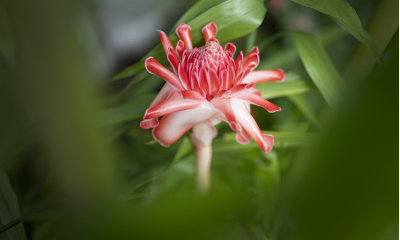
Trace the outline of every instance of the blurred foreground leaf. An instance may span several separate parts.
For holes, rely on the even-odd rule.
[[[291,202],[289,218],[294,219],[297,231],[292,239],[299,239],[318,240],[323,236],[327,240],[351,240],[358,239],[369,240],[380,239],[398,225],[399,217],[398,167],[399,169],[398,100],[399,77],[398,73],[399,59],[399,47],[398,36],[394,36],[386,51],[391,56],[389,61],[384,64],[384,69],[377,67],[363,86],[355,85],[339,104],[341,111],[326,119],[330,124],[328,129],[317,143],[304,154],[298,156],[292,164],[287,174],[282,200]],[[289,205],[283,205],[281,209],[288,209]],[[386,79],[384,85],[381,79]],[[373,112],[377,108],[379,112]]]
[[[308,33],[302,32],[296,32],[292,34],[296,43],[297,48],[299,52],[303,63],[312,80],[320,91],[322,95],[327,102],[331,107],[336,108],[337,102],[340,98],[341,92],[344,88],[344,83],[342,78],[329,58],[322,44],[315,36]]]
[[[90,206],[77,213],[76,218],[64,229],[65,239],[95,239],[99,240],[120,239],[130,239],[153,240],[161,239],[168,240],[184,239],[199,240],[209,239],[212,240],[228,239],[237,240],[242,239],[237,224],[239,215],[248,209],[245,204],[247,203],[246,195],[242,193],[222,192],[213,193],[204,197],[194,196],[192,192],[173,191],[161,199],[134,206],[128,204],[119,202],[101,202]]]
[[[57,211],[52,207],[47,206],[43,208],[20,217],[10,222],[4,226],[0,228],[0,234],[9,229],[22,222],[37,221],[45,221],[58,219],[60,218],[60,214],[55,212]],[[19,226],[15,227],[18,228],[18,227]]]
[[[215,22],[218,27],[218,33],[217,38],[222,43],[248,34],[255,30],[261,23],[263,21],[266,10],[260,0],[233,0],[219,1],[202,0],[192,7],[176,25],[180,24],[184,19],[186,24],[190,25],[192,40],[194,46],[202,44],[204,42],[201,30],[204,26],[210,22]],[[166,60],[165,53],[161,44],[159,44],[139,62],[121,72],[112,79],[115,80],[131,76],[145,70],[144,61],[147,57],[152,56],[160,62],[164,64],[168,63]],[[169,36],[171,41],[174,46],[178,40],[178,38],[174,28]]]
[[[15,194],[9,181],[8,177],[4,171],[0,171],[0,218],[3,225],[7,224],[20,217],[21,216],[17,198]],[[19,225],[12,229],[9,229],[6,233],[10,240],[27,240],[25,230],[23,225]],[[1,235],[2,230],[0,234]]]
[[[297,3],[314,9],[328,15],[334,19],[339,25],[351,34],[361,42],[368,47],[369,50],[373,55],[380,65],[381,61],[375,45],[374,41],[368,33],[362,28],[361,23],[354,9],[344,0],[291,0]]]

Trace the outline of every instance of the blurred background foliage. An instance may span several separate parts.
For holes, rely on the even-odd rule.
[[[399,72],[398,0],[273,0],[269,1],[251,0],[138,0],[56,1],[0,0],[0,240],[47,239],[353,239],[398,239],[398,172]],[[198,196],[194,190],[194,156],[192,144],[186,135],[167,149],[154,142],[150,131],[139,128],[140,119],[165,81],[144,71],[142,59],[150,54],[161,62],[167,61],[159,44],[157,29],[169,32],[172,42],[178,41],[173,29],[181,22],[191,24],[195,46],[203,45],[200,29],[213,20],[220,27],[218,37],[222,43],[231,41],[246,53],[255,45],[259,46],[261,62],[257,70],[281,68],[288,74],[283,83],[264,83],[257,86],[265,98],[282,108],[281,112],[270,114],[258,107],[252,107],[252,113],[261,129],[276,138],[274,149],[266,155],[254,142],[248,145],[239,145],[234,138],[234,134],[226,123],[217,124],[219,134],[213,143],[212,186],[209,196]]]

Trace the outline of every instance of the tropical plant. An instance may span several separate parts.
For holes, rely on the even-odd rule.
[[[201,0],[192,5],[171,27],[169,34],[160,32],[162,41],[138,61],[108,79],[101,77],[93,67],[87,31],[81,31],[87,22],[86,5],[76,1],[56,1],[0,0],[0,155],[0,240],[47,239],[330,239],[398,239],[398,87],[399,76],[398,1],[388,0],[349,1],[341,0],[294,0],[290,1],[232,0]],[[237,116],[226,113],[226,121],[216,125],[218,133],[213,140],[209,191],[198,194],[195,182],[197,137],[190,133],[167,136],[174,139],[166,148],[155,142],[145,121],[171,112],[153,108],[152,103],[165,83],[165,72],[173,81],[179,79],[167,104],[182,101],[190,90],[195,90],[188,98],[202,99],[201,104],[212,104],[227,112],[226,103],[218,105],[214,99],[226,93],[231,86],[222,89],[222,80],[218,91],[209,86],[209,94],[187,83],[176,60],[183,61],[187,39],[174,29],[190,26],[193,47],[224,45],[232,57],[257,56],[249,69],[279,75],[275,80],[282,80],[282,71],[270,72],[271,69],[281,69],[287,74],[284,81],[255,82],[259,93],[258,102],[272,101],[271,111],[279,106],[281,111],[271,114],[253,105],[250,112],[261,130],[261,136],[274,136],[274,147],[260,148],[254,140],[245,145],[237,144],[241,126],[236,125]],[[233,43],[245,53],[234,56]],[[212,116],[200,116],[199,124]],[[226,79],[221,71],[217,70],[219,79]],[[246,84],[250,95],[253,84]],[[249,101],[247,96],[237,99]],[[214,39],[217,25],[219,33]]]

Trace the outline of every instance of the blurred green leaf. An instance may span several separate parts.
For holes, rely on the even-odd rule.
[[[291,0],[297,3],[314,9],[328,15],[334,19],[339,25],[351,34],[361,42],[368,47],[369,50],[373,55],[378,63],[381,64],[381,61],[375,45],[374,41],[368,33],[362,28],[361,23],[354,9],[344,0]]]
[[[147,72],[142,72],[138,74],[129,82],[129,83],[119,94],[119,96],[122,96],[124,94],[134,86],[134,85],[143,80],[148,76]]]
[[[226,1],[228,0],[200,0],[187,11],[186,12],[175,24],[169,33],[169,35],[171,35],[175,33],[175,29],[177,28],[180,23],[187,23],[208,10],[213,7]]]
[[[201,30],[204,26],[210,22],[216,23],[218,27],[218,33],[217,38],[222,43],[248,34],[255,30],[261,23],[264,17],[266,10],[260,0],[235,0],[217,1],[213,2],[209,0],[202,0],[188,11],[190,14],[184,16],[183,20],[191,20],[185,23],[191,26],[192,41],[194,46],[199,45],[203,43],[203,36]],[[131,76],[145,70],[144,61],[147,57],[152,56],[163,64],[167,63],[164,50],[161,44],[159,44],[139,62],[121,72],[112,79],[115,80]],[[169,36],[172,43],[175,44],[178,40],[178,36],[174,33]],[[205,7],[210,7],[205,12]],[[192,18],[191,14],[196,17]],[[213,5],[218,2],[220,4]],[[192,8],[199,8],[197,10]],[[203,2],[205,2],[203,7]],[[181,22],[176,23],[180,24]]]
[[[260,54],[261,60],[259,66],[256,68],[259,70],[274,69],[279,68],[286,70],[291,68],[293,64],[300,60],[296,47],[291,45],[286,47],[277,49],[269,54],[265,57],[263,57],[263,52],[271,43],[277,39],[291,33],[286,31],[282,31],[278,33],[267,38],[259,44]],[[324,28],[316,34],[317,37],[321,42],[324,46],[329,46],[348,35],[348,33],[341,28],[335,25],[333,26],[329,26]]]
[[[55,209],[53,207],[45,206],[45,207],[39,210],[35,211],[23,216],[16,219],[10,222],[4,226],[0,228],[0,234],[9,229],[22,222],[37,221],[45,221],[59,219],[59,213],[56,213]]]
[[[176,154],[172,163],[172,164],[177,161],[183,158],[187,154],[192,152],[193,148],[192,144],[188,137],[184,137],[180,146]]]
[[[291,201],[291,206],[282,206],[282,209],[291,209],[290,217],[296,225],[296,231],[290,239],[297,239],[320,240],[322,235],[325,240],[352,240],[356,239],[371,240],[380,239],[392,231],[399,223],[399,147],[399,136],[398,131],[399,117],[398,113],[399,63],[399,37],[395,34],[386,51],[391,57],[381,68],[377,66],[367,81],[361,86],[354,87],[344,96],[340,106],[342,110],[328,117],[329,127],[319,141],[304,154],[298,154],[286,176],[282,198],[287,201]],[[370,113],[375,109],[379,109],[379,113]],[[387,79],[383,85],[382,79]]]
[[[308,33],[302,32],[293,32],[292,35],[294,39],[303,63],[312,80],[320,91],[322,95],[329,105],[335,109],[337,105],[337,102],[340,98],[341,92],[344,88],[344,83],[342,78],[335,68],[321,43],[315,36]]]
[[[148,94],[139,97],[129,102],[122,104],[104,111],[103,114],[105,120],[104,120],[103,124],[108,125],[122,123],[133,120],[142,118],[146,109],[150,106],[151,102],[155,99],[156,95],[154,94]]]
[[[256,46],[257,33],[257,29],[255,30],[247,36],[246,40],[246,44],[244,53],[247,54],[249,53],[254,46]]]
[[[319,135],[315,133],[293,132],[271,131],[262,131],[266,134],[274,136],[275,140],[274,147],[298,147],[308,145],[313,143],[317,139]],[[241,151],[255,149],[260,147],[253,141],[247,145],[241,145],[235,141],[235,133],[231,132],[223,135],[222,141],[216,141],[213,144],[213,151],[217,152]]]
[[[263,98],[270,99],[279,97],[284,96],[288,96],[294,94],[298,94],[306,92],[314,88],[313,84],[312,84],[311,80],[305,78],[294,73],[290,72],[286,74],[286,80],[282,82],[270,82],[258,84],[256,86],[258,90],[260,90]]]
[[[267,155],[269,158],[266,163],[261,160],[257,161],[257,166],[255,174],[255,184],[257,189],[258,199],[257,197],[259,208],[262,214],[262,221],[265,229],[270,229],[270,224],[271,218],[278,200],[280,185],[280,170],[279,163],[277,155],[275,151],[272,151]]]
[[[134,187],[133,191],[138,188],[139,188],[157,178],[164,174],[167,171],[178,161],[193,150],[192,144],[188,138],[189,137],[184,137],[180,145],[178,150],[175,155],[175,156],[171,162],[162,170],[154,176],[140,183]]]
[[[294,103],[303,115],[307,118],[319,128],[320,128],[320,124],[317,116],[314,110],[311,106],[306,98],[305,98],[304,94],[296,94],[288,96],[290,100]]]
[[[382,57],[382,53],[397,30],[399,26],[399,1],[387,0],[381,1],[377,10],[368,26],[367,30],[376,43],[378,56]],[[376,63],[373,57],[369,54],[368,49],[363,44],[359,44],[352,54],[344,70],[343,74],[345,81],[364,81],[368,77]]]
[[[9,181],[8,177],[4,171],[0,171],[0,218],[3,225],[7,224],[20,217],[21,216],[18,202],[17,197]],[[6,233],[10,240],[27,240],[25,230],[23,225],[19,225],[12,229],[9,229]],[[3,231],[0,231],[0,235],[1,233]]]
[[[12,37],[12,32],[9,23],[8,14],[6,13],[3,1],[0,1],[0,57],[4,62],[4,64],[8,67],[13,66],[15,61],[14,50],[14,43]]]

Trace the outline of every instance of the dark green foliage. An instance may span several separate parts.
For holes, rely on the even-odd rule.
[[[252,107],[252,113],[263,132],[275,136],[275,144],[271,153],[265,154],[254,141],[247,145],[240,145],[235,140],[235,134],[226,123],[217,124],[218,134],[213,143],[212,181],[211,194],[202,197],[195,192],[195,158],[192,145],[187,134],[167,149],[155,143],[150,130],[140,129],[139,121],[164,83],[159,77],[146,73],[142,60],[115,75],[112,81],[96,81],[97,74],[93,72],[87,48],[76,28],[76,17],[85,12],[83,5],[77,1],[27,0],[0,0],[0,240],[43,239],[254,239],[260,240],[319,239],[398,239],[398,95],[398,25],[392,22],[399,17],[388,6],[393,3],[383,0],[375,15],[376,1],[366,1],[352,7],[344,0],[321,1],[299,0],[287,1],[282,9],[270,9],[266,2],[258,0],[199,0],[171,28],[169,35],[173,44],[178,40],[173,30],[181,21],[191,25],[194,46],[203,45],[201,27],[213,20],[219,27],[218,38],[222,44],[232,40],[240,50],[247,51],[254,45],[260,45],[260,64],[257,70],[281,68],[288,74],[283,83],[263,83],[256,86],[264,97],[283,109],[273,115],[256,106]],[[372,20],[368,32],[364,30],[356,13],[361,5]],[[151,55],[162,63],[167,63],[160,43],[142,59]],[[389,26],[386,32],[378,30],[378,26]],[[330,21],[332,17],[345,31]],[[382,60],[382,67],[373,59]]]

